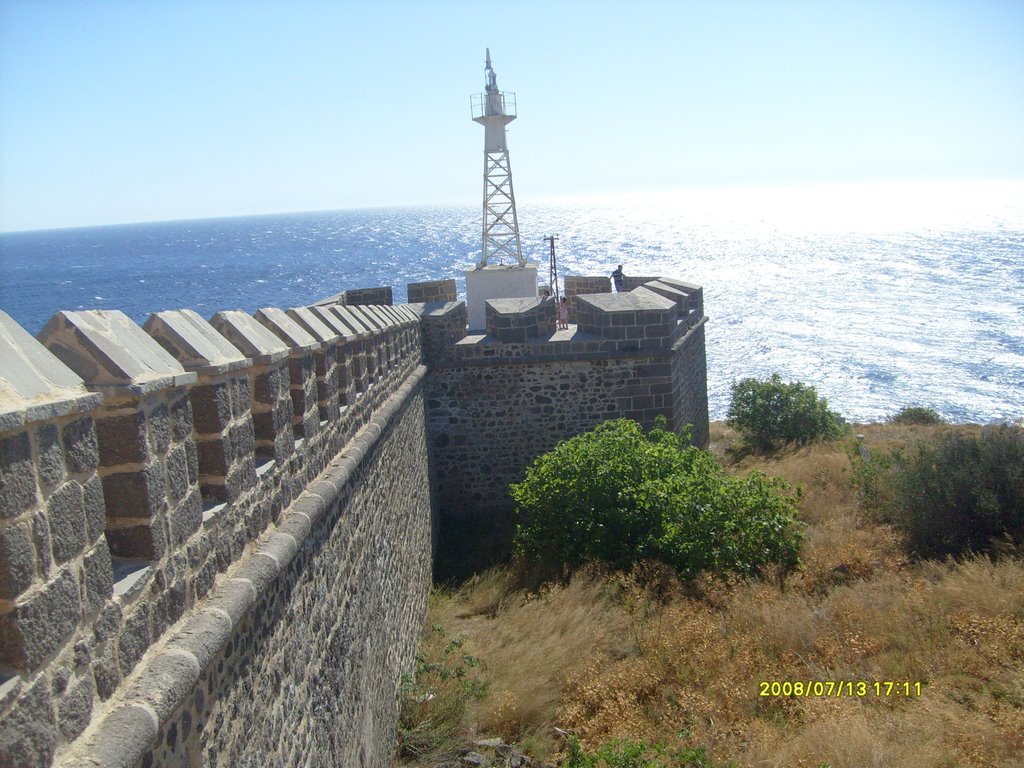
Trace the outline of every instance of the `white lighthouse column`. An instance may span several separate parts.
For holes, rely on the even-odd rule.
[[[466,271],[467,303],[469,329],[482,330],[486,324],[485,303],[487,299],[537,297],[537,265],[527,263],[522,253],[507,142],[506,125],[516,118],[515,94],[499,91],[487,49],[485,66],[486,82],[485,93],[472,97],[473,119],[485,127],[482,252],[480,261],[475,268]]]

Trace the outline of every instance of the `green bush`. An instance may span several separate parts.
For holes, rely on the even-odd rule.
[[[449,638],[443,627],[434,624],[421,641],[421,650],[416,654],[414,672],[403,676],[400,692],[398,728],[396,750],[399,759],[413,760],[448,751],[456,747],[462,734],[468,707],[471,701],[483,698],[487,687],[475,673],[479,663],[477,658],[463,651],[464,637]]]
[[[818,397],[814,387],[797,382],[783,383],[777,372],[767,380],[748,378],[732,384],[730,405],[727,414],[727,423],[742,432],[747,441],[758,448],[769,450],[780,444],[792,443],[803,444],[818,439],[835,439],[845,432],[845,423],[840,415],[828,409],[827,400]]]
[[[644,560],[662,560],[686,579],[703,571],[755,575],[762,566],[776,563],[790,568],[796,564],[803,535],[794,519],[797,500],[784,481],[756,472],[742,478],[726,475],[710,453],[688,445],[688,439],[659,427],[645,434],[637,423],[623,419],[605,422],[594,430],[563,442],[529,466],[524,480],[510,488],[522,522],[517,529],[514,542],[517,556],[550,572],[596,560],[624,569]]]
[[[946,423],[945,419],[936,411],[931,408],[919,406],[908,406],[899,410],[898,412],[888,419],[889,423],[908,425],[940,425]]]
[[[893,455],[874,457],[855,473],[862,485],[861,499],[869,505],[877,505],[883,519],[906,531],[910,551],[920,558],[996,552],[1006,541],[1018,547],[1024,544],[1024,430],[1018,427],[1003,426],[988,430],[979,438],[952,431],[931,441],[923,441]]]
[[[593,752],[584,751],[577,736],[569,736],[568,754],[565,763],[566,768],[729,768],[726,764],[717,763],[708,758],[703,748],[679,748],[673,749],[659,743],[647,743],[642,741],[616,740],[605,743]]]

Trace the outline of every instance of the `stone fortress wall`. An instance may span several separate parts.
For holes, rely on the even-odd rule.
[[[527,465],[561,441],[613,418],[631,418],[650,429],[661,415],[672,429],[680,430],[689,425],[694,443],[707,445],[708,423],[703,288],[667,278],[650,280],[625,293],[608,293],[608,278],[567,278],[566,289],[589,288],[598,292],[573,294],[570,330],[557,331],[554,299],[505,299],[488,301],[486,334],[466,335],[465,305],[460,302],[434,306],[425,321],[425,339],[430,361],[426,396],[430,438],[434,454],[440,517],[440,536],[435,578],[460,578],[508,553],[514,526],[514,508],[507,491],[509,484],[523,479]]]
[[[651,281],[625,294],[578,293],[573,299],[576,325],[558,332],[551,300],[499,300],[488,303],[486,335],[467,336],[466,309],[451,280],[409,285],[410,305],[391,306],[391,288],[358,289],[309,307],[220,312],[208,320],[189,310],[157,312],[142,327],[116,311],[59,312],[35,339],[0,312],[0,765],[390,765],[401,675],[409,669],[424,615],[435,547],[437,575],[461,574],[507,548],[511,519],[506,488],[536,455],[607,418],[628,416],[649,426],[661,414],[675,427],[692,424],[695,442],[707,441],[707,421],[702,290],[673,280]]]
[[[0,318],[0,762],[6,766],[85,765],[296,765],[317,754],[321,763],[387,764],[392,754],[398,683],[415,650],[430,581],[431,511],[419,318],[404,306],[322,307],[218,313],[208,322],[192,311],[157,312],[141,328],[120,312],[60,312],[35,339],[3,314]]]

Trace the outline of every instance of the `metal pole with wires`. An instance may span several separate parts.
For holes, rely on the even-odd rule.
[[[560,299],[560,295],[558,283],[558,278],[557,261],[555,247],[555,241],[559,239],[559,235],[552,235],[544,238],[545,241],[549,243],[550,247],[549,274],[549,284],[553,293],[553,297],[557,303]]]

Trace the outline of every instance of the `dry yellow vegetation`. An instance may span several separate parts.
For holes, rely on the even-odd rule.
[[[478,658],[488,693],[470,706],[465,724],[468,736],[499,736],[522,745],[540,759],[553,762],[566,745],[556,728],[575,733],[589,749],[616,737],[703,749],[716,764],[845,768],[885,767],[1024,766],[1024,562],[1019,558],[913,563],[906,555],[898,533],[859,510],[849,455],[854,438],[784,451],[768,457],[737,456],[738,437],[722,424],[714,424],[711,447],[734,473],[759,468],[802,486],[801,519],[808,525],[800,570],[782,579],[681,584],[656,564],[627,575],[584,569],[569,582],[530,593],[512,590],[508,571],[489,572],[453,592],[436,591],[428,622],[465,639],[463,650]],[[856,426],[871,450],[887,449],[950,427]],[[830,696],[761,695],[763,683],[816,683],[865,682],[864,696],[852,686]]]

